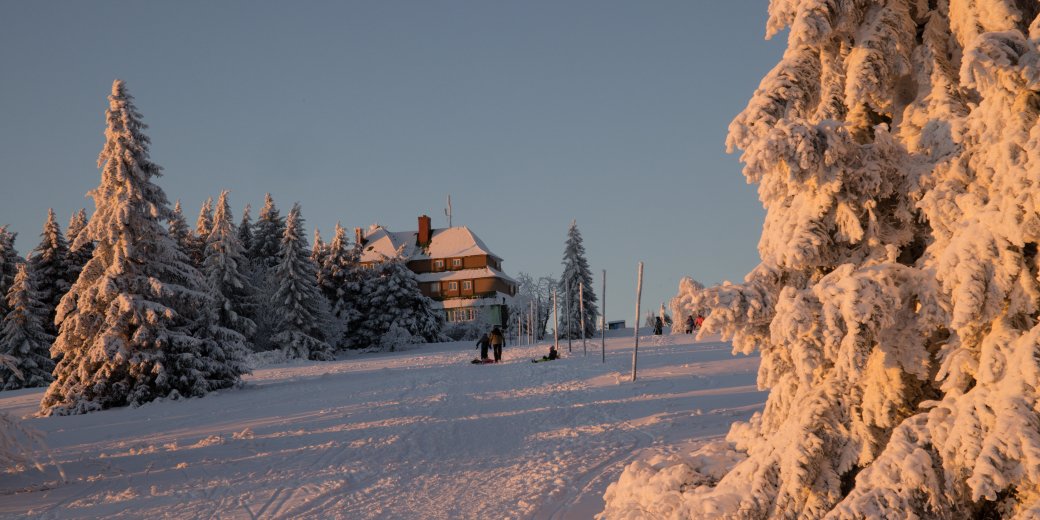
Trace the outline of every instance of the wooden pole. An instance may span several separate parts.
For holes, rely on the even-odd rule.
[[[579,297],[580,319],[580,323],[581,333],[583,345],[583,355],[587,356],[586,334],[584,325],[585,325],[584,319],[585,317],[584,312],[584,308],[583,301],[584,303],[583,292],[583,281],[579,281]]]
[[[565,316],[567,329],[568,353],[572,352],[572,344],[571,303],[570,293],[571,287],[569,281],[566,285],[565,302]]]
[[[559,347],[558,328],[559,324],[558,315],[557,292],[556,289],[553,289],[553,303],[554,325],[554,344],[558,353],[559,351]]]
[[[643,262],[640,261],[638,265],[637,295],[635,318],[635,329],[634,346],[632,362],[632,369],[631,380],[635,382],[637,375],[637,362],[639,339],[639,324],[640,314],[641,292],[643,276]]]
[[[529,302],[528,321],[528,332],[531,344],[537,344],[534,332],[534,321],[535,303],[533,300]]]
[[[603,273],[603,279],[601,295],[601,348],[602,362],[605,363],[605,338],[606,322],[605,318],[606,304],[606,271],[604,268]]]

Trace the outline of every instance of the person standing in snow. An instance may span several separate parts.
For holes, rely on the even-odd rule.
[[[690,334],[694,331],[695,323],[693,315],[689,315],[685,321],[685,334]]]
[[[657,316],[654,320],[653,335],[661,335],[663,332],[663,321],[661,317]]]
[[[502,353],[502,349],[504,342],[504,337],[498,325],[495,325],[488,337],[490,344],[493,350],[494,360],[496,363],[501,361]]]
[[[694,323],[695,329],[700,329],[704,320],[704,318],[702,315],[698,315]]]
[[[488,358],[488,350],[490,343],[489,335],[485,332],[478,341],[476,345],[480,350],[480,357],[481,361],[486,361]]]

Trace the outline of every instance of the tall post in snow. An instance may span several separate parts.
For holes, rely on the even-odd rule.
[[[579,282],[579,297],[580,319],[581,334],[583,345],[583,355],[587,356],[587,348],[586,339],[584,307],[583,288],[583,282]]]
[[[637,375],[637,362],[639,339],[639,326],[640,314],[641,292],[643,276],[643,262],[640,261],[638,265],[637,292],[637,296],[635,318],[634,350],[633,351],[631,380],[635,382]]]
[[[553,302],[554,324],[554,345],[558,353],[559,349],[558,327],[559,325],[558,314],[557,293],[556,288],[553,291]]]
[[[605,344],[606,316],[606,271],[604,268],[603,273],[603,278],[601,294],[601,303],[602,307],[601,318],[601,350],[602,362],[605,363]]]
[[[536,344],[536,339],[534,329],[534,317],[535,301],[529,302],[528,319],[528,332],[531,345]]]
[[[572,352],[572,334],[571,311],[571,300],[570,295],[571,285],[568,280],[565,287],[565,316],[567,329],[568,353]]]

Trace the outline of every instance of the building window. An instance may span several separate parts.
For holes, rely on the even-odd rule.
[[[452,291],[457,291],[458,289],[458,282],[456,282],[452,281],[454,282],[449,282],[449,290]]]
[[[472,290],[472,282],[470,281],[463,281],[462,284],[462,289],[465,290]]]
[[[475,308],[462,308],[458,309],[448,309],[446,312],[447,321],[452,322],[461,322],[472,321],[476,319],[477,314]]]
[[[436,282],[431,284],[430,289],[432,293],[439,293],[440,291],[440,282]]]
[[[444,267],[444,260],[434,260],[434,268],[437,269],[443,269]]]
[[[462,259],[460,258],[456,258],[452,259],[452,267],[454,268],[458,268],[462,267]]]

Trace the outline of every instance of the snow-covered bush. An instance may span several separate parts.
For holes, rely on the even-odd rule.
[[[670,308],[675,318],[672,324],[672,331],[675,333],[680,333],[685,331],[687,317],[691,316],[695,317],[706,313],[706,309],[696,303],[704,288],[704,286],[695,280],[689,277],[684,277],[680,280],[678,293],[670,302]]]
[[[891,0],[883,2],[772,0],[767,34],[789,28],[789,48],[730,127],[728,147],[742,149],[746,179],[757,184],[766,215],[759,247],[761,262],[739,285],[725,284],[694,293],[691,304],[709,309],[702,332],[722,332],[739,352],[761,354],[758,384],[770,393],[764,410],[732,428],[726,441],[747,457],[711,486],[684,487],[675,506],[660,516],[711,518],[1034,518],[1040,516],[1040,363],[1036,354],[1040,340],[1040,258],[1040,190],[1040,8],[1036,2]],[[633,511],[616,499],[608,504],[604,517],[623,517]],[[616,488],[613,497],[633,494]]]
[[[425,343],[427,341],[420,336],[415,336],[404,327],[400,326],[396,322],[391,324],[389,329],[383,335],[380,339],[379,345],[381,350],[386,351],[391,351],[404,350],[413,345]]]

